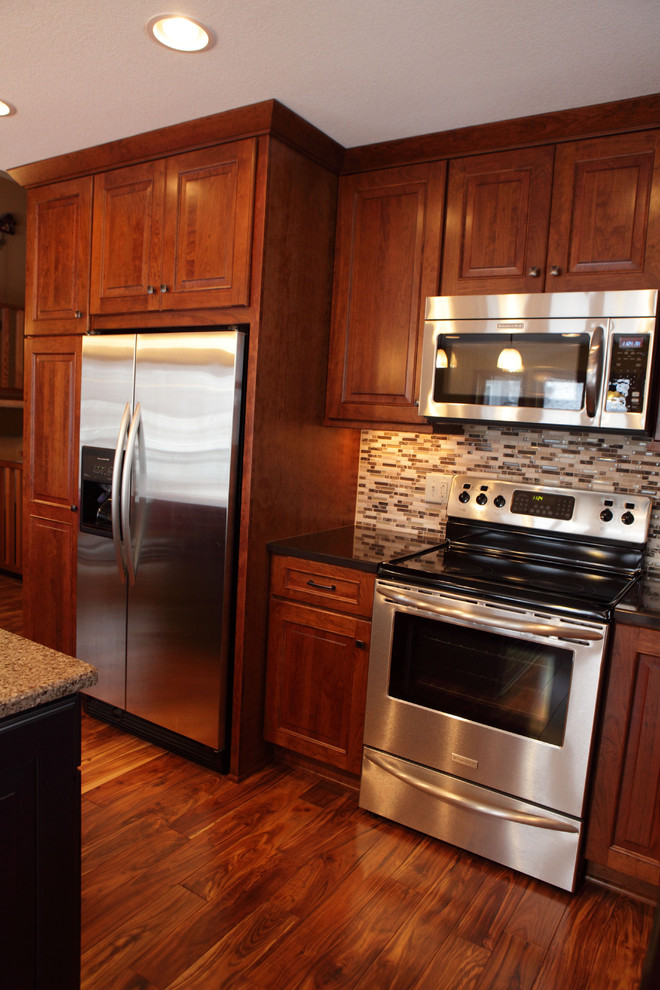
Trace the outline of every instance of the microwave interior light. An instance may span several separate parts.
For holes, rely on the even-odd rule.
[[[521,354],[516,348],[510,347],[506,347],[501,350],[497,360],[497,365],[498,369],[511,373],[523,372],[523,364]]]
[[[437,351],[436,356],[436,360],[435,364],[437,369],[448,368],[449,364],[447,354],[444,348],[440,347]]]

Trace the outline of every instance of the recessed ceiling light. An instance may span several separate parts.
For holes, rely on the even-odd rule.
[[[11,105],[5,101],[0,100],[0,116],[7,116],[12,115],[16,113],[16,108]]]
[[[147,25],[147,31],[157,42],[169,48],[186,52],[199,52],[207,50],[215,44],[215,38],[211,30],[193,19],[179,15],[169,14],[161,14],[151,19]]]

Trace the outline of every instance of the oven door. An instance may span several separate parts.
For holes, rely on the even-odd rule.
[[[608,627],[606,623],[576,620],[536,610],[489,604],[478,600],[459,599],[437,591],[380,580],[376,583],[364,739],[366,747],[576,818],[581,817]]]

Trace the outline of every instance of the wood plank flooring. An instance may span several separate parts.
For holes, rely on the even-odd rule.
[[[231,987],[266,990],[320,987],[365,990],[407,988],[454,990],[630,990],[637,987],[653,909],[588,883],[573,896],[359,810],[355,791],[298,769],[271,767],[238,784],[84,715],[82,779],[83,803],[82,990],[212,990]]]
[[[83,854],[82,903],[82,990],[270,990],[320,987],[339,990],[636,990],[652,921],[652,908],[588,883],[573,896],[359,810],[354,791],[301,770],[270,767],[239,784],[83,715],[82,806]],[[0,626],[21,633],[20,580],[0,574]]]

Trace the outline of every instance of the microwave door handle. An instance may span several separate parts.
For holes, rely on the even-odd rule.
[[[130,498],[131,478],[136,445],[141,418],[141,406],[138,402],[134,412],[128,435],[124,467],[121,488],[121,508],[122,528],[128,578],[131,585],[135,584],[136,568],[136,562],[133,551],[130,523]]]
[[[122,532],[120,512],[120,501],[121,481],[123,462],[124,446],[130,423],[130,404],[126,402],[116,444],[113,467],[111,491],[111,517],[112,535],[117,565],[122,583],[124,583],[126,574],[126,568],[122,543]]]
[[[430,612],[451,619],[465,620],[480,626],[493,629],[505,634],[509,631],[519,631],[534,635],[552,636],[569,641],[599,641],[603,639],[603,633],[596,629],[573,627],[563,628],[561,624],[538,623],[515,619],[495,620],[464,609],[443,606],[430,602],[421,602],[403,595],[387,592],[384,600],[422,611]]]
[[[586,413],[592,420],[597,415],[602,379],[603,355],[603,348],[605,332],[603,326],[598,326],[593,330],[587,365],[586,378]]]

